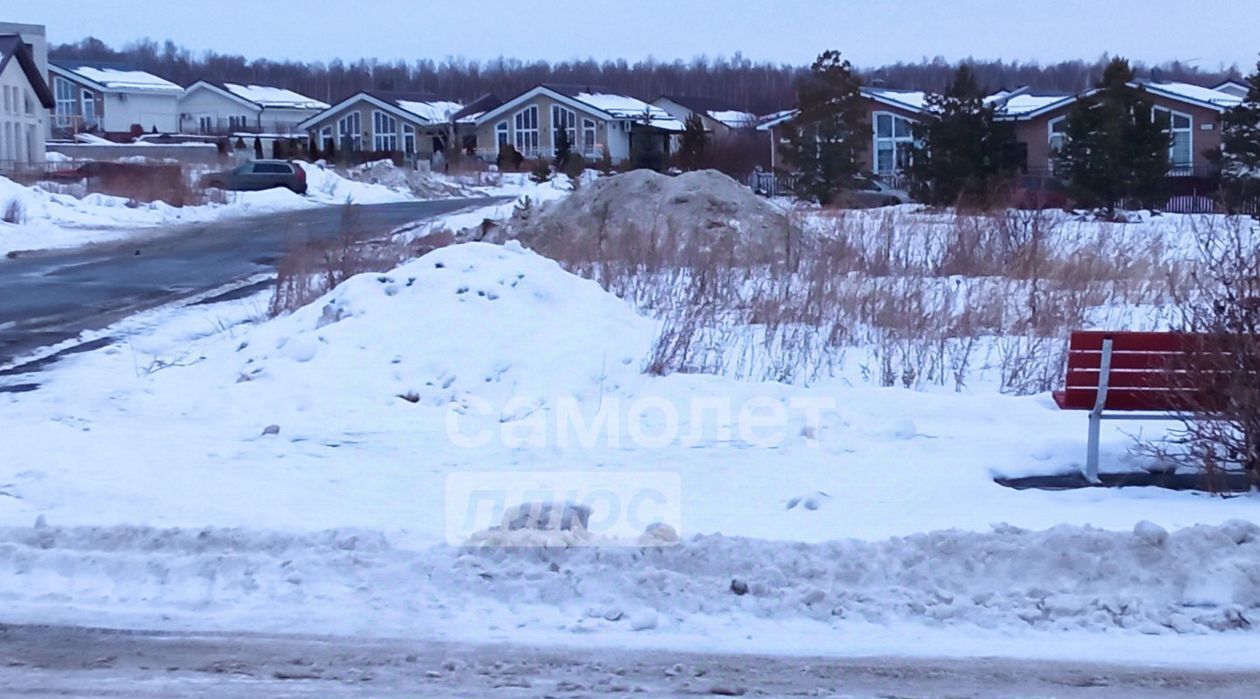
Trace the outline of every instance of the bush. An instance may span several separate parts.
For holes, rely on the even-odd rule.
[[[536,183],[542,183],[550,180],[552,176],[551,167],[544,158],[537,158],[531,163],[529,178]]]
[[[504,144],[500,145],[496,161],[498,166],[501,171],[519,171],[524,161],[524,156],[510,144]]]
[[[572,153],[561,171],[566,175],[575,180],[579,179],[585,171],[587,166],[584,158],[580,154]]]

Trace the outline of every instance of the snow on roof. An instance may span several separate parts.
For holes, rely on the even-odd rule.
[[[1174,96],[1207,103],[1224,108],[1236,106],[1242,102],[1242,97],[1213,89],[1191,84],[1178,82],[1138,82],[1141,86],[1156,92],[1161,92]]]
[[[183,92],[183,87],[145,71],[83,65],[65,66],[66,70],[112,90],[127,91],[136,91],[179,94]]]
[[[398,107],[427,121],[437,123],[447,122],[450,116],[463,109],[463,105],[457,102],[437,100],[429,101],[419,101],[399,99],[396,103]]]
[[[1070,95],[1057,94],[1043,95],[1021,93],[1012,96],[1006,100],[1005,105],[1000,111],[1007,116],[1018,117],[1033,113],[1061,102],[1066,103],[1074,98]]]
[[[907,109],[914,111],[925,111],[928,93],[921,91],[904,91],[879,88],[861,88],[862,93],[869,97],[891,101]]]
[[[768,130],[794,118],[800,111],[796,109],[788,109],[761,116],[756,128],[760,131]]]
[[[264,107],[321,110],[326,109],[330,106],[325,103],[286,89],[268,86],[254,85],[244,85],[233,83],[224,83],[224,87],[230,92],[236,96]]]
[[[668,130],[682,131],[684,127],[681,121],[673,117],[666,111],[636,98],[614,94],[583,92],[575,95],[575,99],[618,118],[629,119],[640,119],[646,112],[651,126]]]
[[[709,117],[731,128],[741,128],[751,126],[757,123],[757,116],[751,113],[735,110],[711,110],[706,113]]]

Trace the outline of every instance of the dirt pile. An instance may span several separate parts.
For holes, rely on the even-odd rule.
[[[708,169],[669,177],[649,170],[639,170],[595,180],[563,199],[534,211],[518,211],[505,232],[553,259],[607,259],[611,258],[676,260],[715,255],[753,263],[771,261],[781,256],[792,230],[784,212],[725,174]]]

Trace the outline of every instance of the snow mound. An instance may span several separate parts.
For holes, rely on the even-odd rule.
[[[284,390],[305,386],[323,395],[375,396],[383,400],[441,406],[473,397],[504,403],[511,399],[524,411],[558,397],[613,390],[639,376],[640,363],[653,335],[655,325],[595,283],[567,273],[555,263],[514,244],[470,243],[439,249],[388,273],[358,275],[294,314],[265,324],[252,333],[237,369],[243,380]]]
[[[648,170],[637,170],[610,177],[600,178],[517,225],[509,232],[536,248],[560,252],[602,245],[618,253],[636,250],[648,256],[666,247],[687,253],[704,254],[712,252],[733,254],[742,261],[769,261],[780,257],[790,224],[783,212],[733,179],[714,170],[694,171],[671,177]]]

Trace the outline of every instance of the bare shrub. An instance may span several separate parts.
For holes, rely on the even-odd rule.
[[[1201,262],[1177,301],[1181,315],[1179,330],[1191,334],[1184,356],[1168,368],[1169,385],[1181,395],[1180,426],[1161,442],[1139,442],[1139,449],[1171,463],[1205,471],[1210,477],[1229,471],[1243,471],[1254,486],[1260,486],[1260,229],[1246,224],[1242,218],[1200,220],[1194,229]]]
[[[394,239],[369,240],[359,224],[357,207],[350,203],[342,207],[338,235],[326,241],[295,241],[277,267],[277,276],[268,312],[273,317],[300,308],[326,293],[354,275],[363,273],[388,271],[414,255],[413,246]],[[440,232],[422,238],[424,242],[415,244],[420,247],[437,245],[441,238]]]
[[[25,207],[19,199],[14,198],[8,201],[5,205],[2,213],[0,213],[0,219],[6,223],[19,225],[25,222]]]

